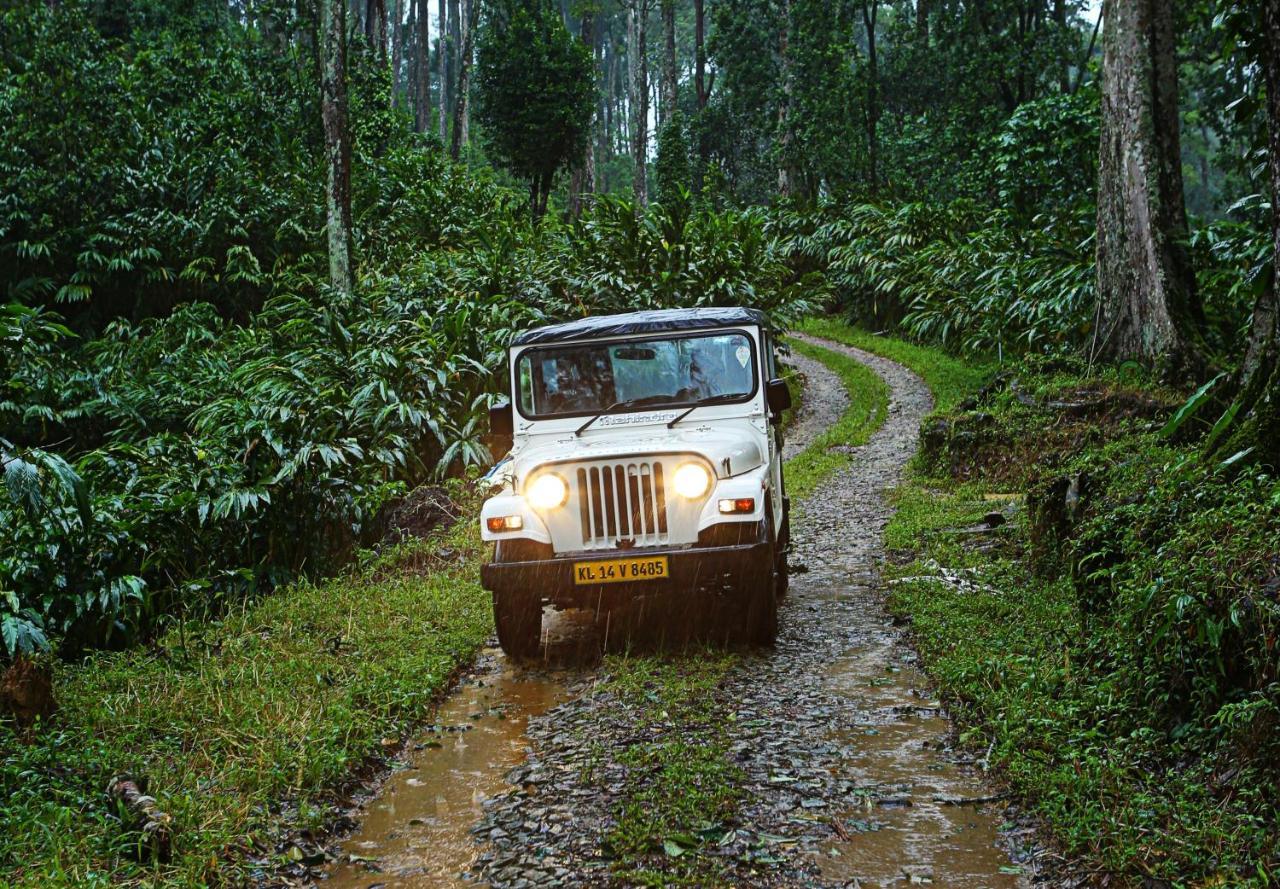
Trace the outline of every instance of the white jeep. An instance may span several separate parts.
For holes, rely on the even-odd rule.
[[[790,405],[790,394],[779,374],[765,314],[738,307],[648,311],[592,318],[530,330],[517,336],[510,350],[511,402],[497,405],[490,412],[491,435],[511,441],[510,453],[489,474],[497,492],[482,505],[482,538],[495,543],[493,560],[482,568],[483,585],[492,592],[496,627],[502,647],[512,657],[530,657],[540,650],[543,606],[592,609],[598,617],[644,603],[665,622],[706,626],[700,637],[767,645],[776,637],[777,602],[787,586],[788,502],[784,492],[780,416]]]

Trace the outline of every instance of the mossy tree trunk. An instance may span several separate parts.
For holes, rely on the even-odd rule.
[[[1097,284],[1101,303],[1096,348],[1098,356],[1113,360],[1133,359],[1160,369],[1170,378],[1199,377],[1207,365],[1200,334],[1203,318],[1186,243],[1188,232],[1181,171],[1177,77],[1171,0],[1104,0],[1102,123],[1098,183],[1097,234]]]
[[[1280,469],[1280,301],[1278,297],[1276,270],[1280,270],[1280,0],[1263,0],[1263,59],[1266,82],[1268,133],[1268,165],[1271,192],[1273,275],[1254,305],[1247,351],[1239,372],[1237,401],[1229,409],[1235,417],[1236,427],[1219,451],[1226,458],[1246,451],[1254,461]]]
[[[354,285],[352,263],[351,168],[351,150],[346,82],[346,0],[321,0],[322,112],[328,172],[326,193],[327,233],[331,285],[340,292],[350,292]]]

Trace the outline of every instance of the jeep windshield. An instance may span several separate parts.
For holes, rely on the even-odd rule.
[[[758,372],[753,341],[745,333],[727,332],[710,334],[672,335],[640,340],[570,344],[530,349],[519,356],[517,367],[520,412],[528,419],[581,417],[664,408],[690,407],[705,401],[736,403],[749,401],[757,391]]]

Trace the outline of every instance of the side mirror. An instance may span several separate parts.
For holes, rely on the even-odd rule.
[[[512,405],[505,400],[492,405],[489,409],[489,434],[496,438],[512,438],[514,434],[514,418]]]
[[[790,391],[785,381],[781,379],[768,380],[765,389],[766,399],[772,418],[776,420],[781,417],[781,414],[792,406],[792,400]]]

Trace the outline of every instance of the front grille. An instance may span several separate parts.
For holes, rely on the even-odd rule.
[[[658,462],[621,462],[595,465],[579,468],[576,475],[583,544],[588,548],[604,548],[616,546],[620,540],[630,540],[637,546],[661,545],[668,541],[668,517],[662,464]]]

